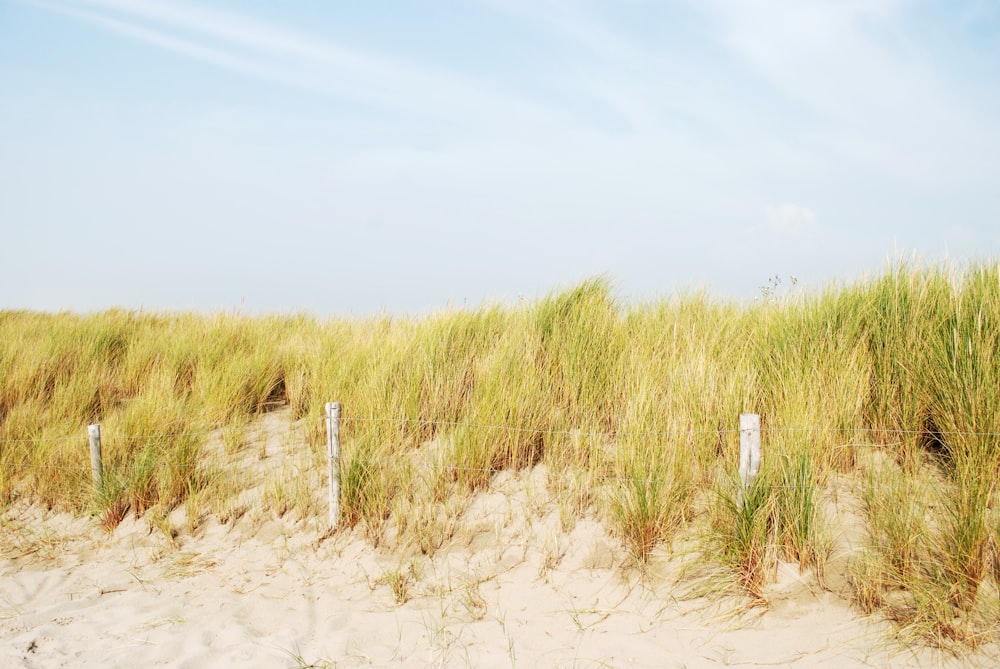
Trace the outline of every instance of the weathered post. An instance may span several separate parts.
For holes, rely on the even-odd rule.
[[[101,435],[100,424],[93,424],[88,426],[88,434],[90,450],[92,476],[93,484],[95,491],[99,491],[102,486],[103,475],[102,458]]]
[[[340,426],[341,404],[337,402],[328,402],[326,406],[327,438],[328,444],[329,488],[329,530],[335,530],[339,522],[340,488],[341,481],[340,470]]]
[[[742,508],[745,491],[752,486],[755,478],[759,471],[761,460],[760,416],[756,414],[740,414],[740,459],[739,472],[742,486],[738,492],[738,505]]]

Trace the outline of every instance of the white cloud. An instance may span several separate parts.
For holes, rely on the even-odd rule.
[[[209,9],[200,4],[151,0],[21,0],[40,8],[67,15],[160,49],[246,75],[309,90],[320,91],[388,109],[448,122],[453,126],[470,125],[475,128],[535,128],[549,133],[572,122],[567,112],[496,87],[490,82],[457,74],[451,70],[416,64],[353,48],[253,18],[242,12]]]
[[[717,38],[755,75],[772,86],[775,91],[807,112],[814,129],[809,143],[830,156],[840,156],[857,165],[901,179],[910,187],[937,187],[944,183],[961,185],[992,166],[1000,137],[990,119],[994,112],[975,100],[983,93],[963,83],[963,76],[949,76],[948,63],[907,24],[921,14],[915,4],[896,0],[765,0],[759,4],[734,0],[714,0],[703,5],[718,27]],[[956,12],[950,9],[937,18],[942,21]],[[940,170],[944,164],[959,165],[960,169]]]
[[[794,237],[800,237],[813,231],[818,227],[816,213],[807,207],[790,203],[783,203],[767,207],[766,212],[768,229],[778,235]]]

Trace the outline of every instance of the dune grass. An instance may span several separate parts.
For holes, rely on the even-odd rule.
[[[896,261],[874,279],[812,292],[774,294],[744,306],[695,292],[656,302],[625,305],[605,278],[592,279],[534,302],[445,311],[424,316],[318,320],[308,315],[268,316],[165,314],[114,310],[90,314],[0,311],[0,505],[20,500],[97,516],[109,528],[129,513],[164,515],[181,504],[223,517],[238,517],[240,484],[224,463],[245,456],[253,419],[284,406],[303,427],[310,449],[304,461],[317,482],[324,452],[326,401],[343,403],[343,526],[361,528],[375,543],[390,542],[432,552],[448,541],[469,497],[488,487],[496,473],[544,465],[568,525],[574,515],[593,513],[604,520],[635,561],[643,563],[687,528],[704,525],[704,554],[745,593],[761,599],[778,558],[821,574],[832,533],[819,500],[832,475],[855,480],[870,540],[851,568],[856,601],[863,611],[880,612],[933,643],[974,645],[994,637],[1000,575],[1000,523],[996,485],[1000,464],[1000,265],[983,263],[963,269]],[[740,502],[733,479],[738,451],[738,416],[745,411],[761,414],[765,458],[759,479]],[[296,469],[268,478],[260,503],[277,513],[322,514],[322,491],[294,483]],[[100,491],[91,490],[85,426],[100,421],[105,439],[105,483]],[[212,435],[220,435],[222,459],[206,450]]]

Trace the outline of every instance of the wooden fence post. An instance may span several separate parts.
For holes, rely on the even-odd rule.
[[[760,416],[756,414],[740,414],[740,459],[739,472],[742,486],[738,492],[738,504],[741,509],[745,490],[752,486],[755,478],[759,471],[761,460]]]
[[[341,404],[337,402],[328,402],[326,406],[327,438],[328,444],[329,488],[329,527],[331,531],[337,528],[340,514],[340,487],[341,483],[340,466],[340,426]]]
[[[100,424],[90,424],[88,428],[92,476],[93,484],[95,491],[99,491],[102,486],[103,476],[102,457],[101,434]]]

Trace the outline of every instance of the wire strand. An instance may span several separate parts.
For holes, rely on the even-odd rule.
[[[613,441],[633,437],[675,437],[713,435],[719,436],[740,433],[740,428],[691,429],[640,431],[628,431],[614,430],[600,431],[560,428],[530,428],[511,425],[414,418],[382,418],[348,417],[341,418],[341,424],[392,424],[489,430],[529,434],[556,435],[576,437],[603,438]],[[791,426],[773,426],[758,429],[763,434],[774,434],[804,432],[835,433],[863,433],[877,435],[920,435],[930,437],[966,436],[971,437],[1000,438],[999,432],[888,429],[868,427]],[[227,428],[219,428],[215,430],[199,430],[187,432],[146,435],[102,435],[107,442],[125,441],[153,443],[176,439],[210,436]],[[77,437],[41,437],[29,439],[0,439],[0,444],[75,443],[89,439],[85,433]]]

